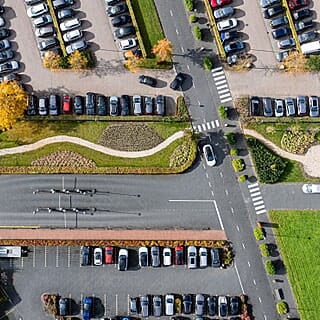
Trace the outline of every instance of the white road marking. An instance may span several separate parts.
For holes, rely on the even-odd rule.
[[[21,268],[23,268],[24,264],[24,257],[22,257],[21,260]]]
[[[236,272],[239,282],[243,295],[245,293],[242,283],[238,270],[237,266],[236,265],[235,263],[235,268]]]
[[[33,267],[35,267],[36,256],[35,247],[34,245],[33,247]]]
[[[214,197],[214,193],[212,189],[211,191],[212,197]]]
[[[225,194],[228,195],[229,194],[227,189],[225,189]]]
[[[267,320],[267,317],[264,313],[264,319]]]
[[[258,297],[259,302],[262,303],[261,297]]]
[[[251,265],[249,261],[247,262],[250,269]]]
[[[257,206],[264,203],[264,202],[265,201],[261,200],[257,202],[252,203],[254,204],[252,205]]]
[[[219,172],[221,178],[223,178],[223,173],[221,172]]]
[[[225,75],[220,76],[214,77],[214,81],[216,81],[221,80],[226,78]]]
[[[214,204],[217,214],[220,225],[222,230],[224,230],[224,228],[220,214],[220,213],[217,206],[216,200],[213,200]]]
[[[230,98],[222,99],[220,101],[221,103],[225,103],[231,101],[232,101],[232,97],[228,97]]]
[[[212,182],[208,181],[208,184],[210,188],[212,187],[211,183]]]
[[[44,267],[47,267],[47,246],[45,246],[44,249]]]
[[[217,82],[216,81],[216,85],[221,85],[227,83],[227,81],[226,80],[222,80]]]
[[[216,126],[219,127],[220,125],[218,120],[216,118],[215,123],[216,121]]]
[[[181,47],[181,50],[184,54],[185,51],[183,47]]]
[[[202,124],[202,127],[205,132],[206,128],[205,124]]]
[[[172,202],[213,202],[216,200],[212,200],[204,199],[205,200],[198,199],[170,199],[167,201]]]
[[[257,191],[260,191],[260,188],[258,187],[256,188],[254,188],[249,190],[251,194],[252,193],[253,193]]]
[[[249,190],[250,189],[254,187],[258,186],[258,183],[254,183],[249,185],[248,186]]]
[[[252,198],[252,200],[253,202],[258,200],[262,199],[262,196],[257,196],[259,197]]]
[[[169,11],[172,18],[173,14],[172,10]]]
[[[200,125],[198,125],[198,131],[201,132],[202,132],[202,129]]]
[[[224,69],[220,66],[220,67],[215,68],[210,71],[213,73],[217,72]]]
[[[107,296],[104,292],[104,298],[103,296],[104,304],[104,315],[106,318],[107,314]]]
[[[256,214],[259,215],[267,212],[265,209],[264,210],[256,211]]]
[[[188,70],[190,70],[190,69],[189,65],[186,65]]]
[[[225,85],[217,86],[216,89],[219,90],[224,88],[228,88],[228,84],[223,84]]]
[[[207,129],[210,130],[211,128],[210,123],[208,122],[205,124],[207,125]]]
[[[234,213],[234,210],[232,206],[231,208],[230,208],[232,213]]]
[[[56,250],[56,267],[59,267],[59,248],[57,245]]]
[[[211,121],[211,124],[212,128],[216,128],[215,127],[214,121]]]
[[[251,193],[251,197],[255,197],[256,196],[261,195],[261,192],[256,192],[252,194]]]
[[[254,278],[253,281],[253,282],[256,287],[256,282]]]
[[[238,231],[239,233],[240,231],[240,229],[238,225],[236,225],[236,227]]]
[[[177,28],[176,31],[177,35],[179,35],[179,32]]]
[[[193,83],[193,88],[197,88],[195,86],[195,83]]]
[[[71,248],[69,245],[67,248],[67,265],[69,269],[71,265]]]
[[[227,92],[231,92],[230,91],[228,88],[224,88],[226,89],[218,90],[218,93],[219,95]]]
[[[231,95],[230,91],[229,93],[228,93],[221,95],[220,94],[220,98],[224,98],[232,96]]]
[[[218,71],[213,73],[215,74],[213,75],[218,75],[216,76],[220,75],[224,75],[225,74],[224,71]]]
[[[261,206],[255,207],[255,210],[259,210],[265,208],[265,205],[259,205]]]
[[[243,242],[242,245],[243,249],[245,249],[245,246]]]
[[[115,303],[116,305],[115,304],[116,308],[116,316],[118,316],[118,294],[116,294],[115,297]]]
[[[208,180],[209,176],[208,173],[206,171],[206,177]]]

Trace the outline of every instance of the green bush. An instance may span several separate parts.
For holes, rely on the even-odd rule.
[[[82,50],[81,55],[86,58],[88,62],[87,63],[87,68],[93,68],[94,66],[94,60],[91,52],[89,51],[83,51]]]
[[[237,158],[239,159],[233,159],[232,161],[232,165],[235,171],[235,172],[239,172],[243,170],[244,170],[244,164],[243,159]]]
[[[205,56],[204,59],[204,68],[207,70],[212,70],[213,66],[213,64],[210,58],[211,57]]]
[[[269,247],[268,244],[260,244],[259,246],[261,253],[263,257],[269,257],[270,255]]]
[[[218,109],[220,117],[223,119],[226,119],[228,117],[228,113],[226,108],[224,107],[226,106],[220,105]]]
[[[185,0],[185,4],[188,11],[193,11],[194,7],[193,0]]]
[[[181,120],[187,121],[189,120],[189,116],[188,109],[183,96],[179,96],[177,99],[177,109],[176,116]]]
[[[234,134],[232,132],[228,132],[226,135],[226,137],[230,145],[234,145],[236,143],[236,139]]]
[[[275,275],[276,271],[274,264],[272,260],[269,260],[265,262],[265,266],[266,270],[269,275]]]
[[[260,182],[265,183],[274,183],[278,181],[285,170],[288,162],[286,160],[275,154],[266,147],[256,139],[250,137],[247,141],[259,178]]]
[[[198,19],[194,14],[191,14],[189,18],[191,23],[195,23]]]
[[[201,30],[199,26],[194,26],[194,35],[197,40],[201,40],[202,38],[202,34]]]
[[[247,175],[241,175],[238,177],[238,181],[241,182],[245,182],[247,179]]]
[[[60,67],[64,69],[68,69],[70,66],[68,60],[68,56],[62,56],[60,59]]]
[[[278,314],[281,315],[287,314],[289,310],[288,311],[288,306],[286,302],[282,301],[280,302],[278,302],[276,306]]]
[[[257,241],[258,240],[263,240],[265,237],[264,229],[260,227],[258,227],[254,229],[254,235]]]
[[[234,148],[231,148],[230,151],[230,155],[233,156],[237,156],[238,154],[238,149]]]
[[[306,62],[306,67],[311,71],[319,71],[320,69],[320,56],[314,55],[310,55]]]

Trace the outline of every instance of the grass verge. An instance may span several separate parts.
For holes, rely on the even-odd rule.
[[[295,297],[299,312],[302,320],[312,320],[317,318],[320,308],[320,301],[318,298],[320,290],[319,273],[320,275],[320,235],[319,220],[320,218],[319,211],[306,211],[269,211],[271,221],[275,224],[274,231],[276,235],[278,243]]]

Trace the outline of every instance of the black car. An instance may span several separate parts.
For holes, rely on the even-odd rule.
[[[170,88],[174,90],[178,90],[182,85],[185,79],[185,77],[182,73],[178,73],[173,81],[171,82],[170,87]]]
[[[95,113],[95,94],[91,92],[88,92],[86,95],[86,114],[89,115],[94,115]]]
[[[75,96],[73,102],[73,108],[76,115],[82,115],[83,113],[83,108],[82,97],[80,96]]]
[[[217,297],[213,296],[209,296],[208,298],[207,296],[207,312],[209,316],[215,316],[217,307]]]
[[[66,298],[60,298],[59,303],[59,315],[62,316],[66,316],[68,313],[68,299]]]
[[[38,49],[41,51],[43,51],[53,47],[59,44],[58,40],[56,39],[58,38],[48,38],[44,40],[38,42]]]
[[[271,20],[270,25],[272,28],[276,28],[289,23],[287,17],[283,15],[284,16],[281,16],[277,18]]]
[[[293,17],[295,20],[299,20],[307,17],[310,17],[312,14],[311,10],[307,8],[304,8],[304,9],[297,11],[293,13]]]
[[[119,28],[114,31],[114,36],[119,39],[130,35],[135,34],[135,28],[131,25],[132,26],[127,26]]]
[[[106,104],[106,100],[105,96],[102,95],[98,95],[97,98],[97,107],[98,115],[103,116],[105,116],[107,113]]]
[[[112,26],[117,27],[131,22],[132,21],[130,16],[128,15],[123,15],[116,17],[112,19],[111,20]]]
[[[120,98],[121,114],[121,116],[128,116],[129,114],[129,107],[130,99],[128,95],[122,95]]]
[[[272,7],[264,11],[263,16],[264,14],[264,18],[269,19],[279,14],[284,12],[284,7],[280,5],[278,5],[273,7]]]
[[[14,54],[12,50],[6,50],[8,51],[4,51],[0,52],[0,63],[12,58],[13,58]]]
[[[74,0],[53,0],[52,4],[53,4],[54,9],[58,9],[66,7],[74,4]]]
[[[212,248],[211,251],[211,263],[212,267],[216,267],[217,268],[221,266],[221,264],[219,250],[218,248]]]
[[[240,311],[239,308],[239,297],[235,296],[232,296],[230,299],[229,303],[230,307],[230,315],[238,315]]]
[[[310,18],[310,20],[302,21],[295,23],[295,28],[297,32],[304,30],[313,26],[313,22]]]
[[[37,114],[37,97],[35,95],[31,94],[28,96],[28,100],[27,104],[28,102],[27,114],[28,116],[32,116]]]
[[[105,0],[105,4],[108,6],[112,6],[120,2],[121,1],[123,0]]]
[[[10,31],[8,29],[4,28],[2,29],[0,29],[0,39],[4,39],[10,36]]]
[[[250,106],[251,108],[250,112],[251,110],[251,115],[254,116],[259,116],[259,112],[260,100],[258,97],[254,96],[252,98],[251,96]]]
[[[277,39],[282,37],[291,35],[291,29],[288,27],[282,27],[277,29],[272,32],[272,35],[274,39]]]
[[[183,295],[183,313],[186,314],[191,314],[192,312],[192,298],[191,294],[185,294],[187,295]]]
[[[139,83],[148,85],[149,86],[155,87],[157,85],[157,81],[156,79],[149,76],[141,75],[140,75],[138,79],[139,81]]]
[[[306,32],[298,35],[298,39],[301,45],[302,44],[308,42],[316,38],[317,37],[317,33],[316,32],[312,30],[313,31]]]
[[[68,18],[70,18],[74,16],[75,15],[75,11],[72,9],[62,9],[57,12],[58,19],[61,20]]]
[[[89,265],[90,263],[90,247],[88,246],[82,246],[81,249],[81,265],[84,266]]]
[[[123,3],[115,6],[108,7],[106,10],[106,12],[109,17],[113,17],[120,14],[128,11],[128,9],[127,5]]]
[[[164,96],[160,95],[156,97],[156,114],[159,115],[164,116],[165,112],[165,100]]]

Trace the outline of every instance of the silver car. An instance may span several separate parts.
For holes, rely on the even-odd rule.
[[[140,302],[141,316],[145,318],[148,317],[149,317],[149,299],[147,295],[142,295],[144,296],[140,296]]]
[[[130,314],[132,315],[136,315],[138,314],[137,305],[137,298],[133,297],[130,297]]]
[[[310,96],[309,99],[309,113],[310,117],[315,117],[319,116],[319,102],[318,97],[314,96]]]
[[[304,96],[297,96],[296,100],[297,104],[297,109],[298,115],[303,116],[301,115],[306,115],[307,113],[306,101],[306,97]]]
[[[295,116],[295,111],[294,100],[291,98],[285,98],[286,115],[289,116]]]
[[[204,313],[204,301],[205,303],[204,295],[202,294],[198,294],[196,295],[195,308],[195,314],[198,316],[202,316]]]
[[[160,265],[160,252],[159,247],[155,246],[152,246],[151,249],[151,255],[152,263],[152,267],[159,267]]]
[[[153,299],[153,316],[156,317],[161,317],[162,313],[162,301],[160,296],[154,296]]]
[[[227,17],[233,15],[234,11],[235,10],[231,7],[223,7],[225,8],[221,8],[214,11],[214,17],[217,19],[219,19]]]
[[[142,113],[141,100],[141,96],[137,95],[134,95],[133,98],[133,111],[134,115],[141,115]]]
[[[78,18],[74,18],[65,21],[61,23],[60,24],[60,28],[62,32],[70,30],[75,28],[80,27],[81,23],[81,22]]]
[[[197,266],[197,251],[196,247],[192,246],[189,246],[187,250],[188,258],[188,268],[191,269],[195,269]]]

